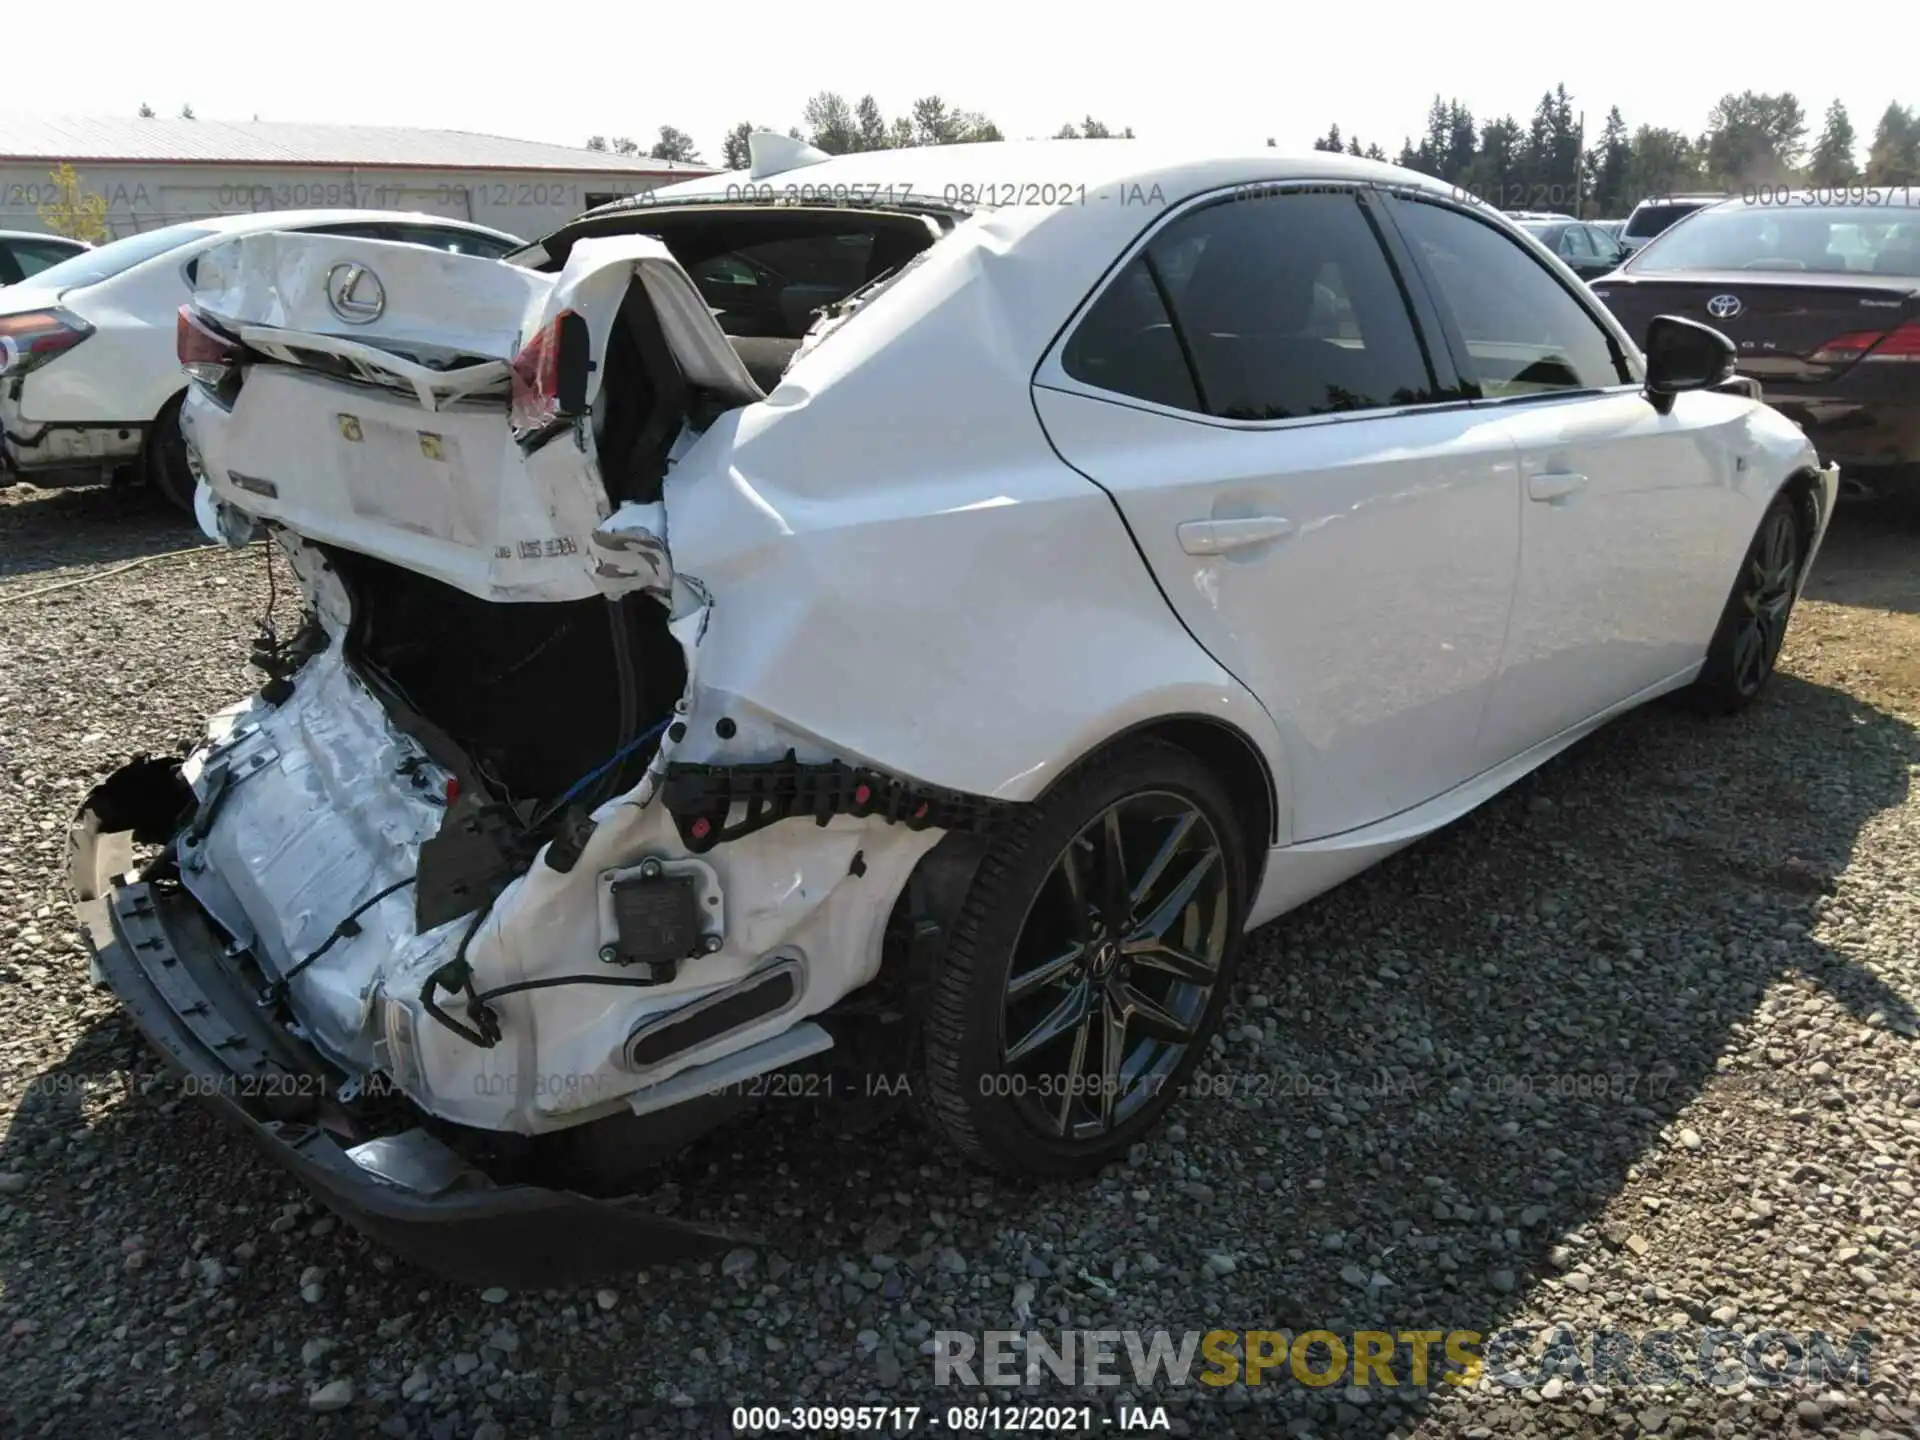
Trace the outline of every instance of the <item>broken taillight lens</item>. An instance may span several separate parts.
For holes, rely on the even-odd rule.
[[[511,364],[510,418],[513,428],[523,436],[538,434],[585,411],[586,405],[586,377],[593,368],[589,355],[589,339],[585,319],[571,310],[561,312],[527,342]]]
[[[1826,341],[1810,357],[1815,363],[1842,364],[1860,360],[1871,361],[1920,362],[1920,321],[1909,321],[1890,331],[1849,332]]]
[[[513,360],[510,396],[510,417],[513,428],[524,434],[536,433],[554,424],[560,417],[558,377],[561,323],[569,312],[564,312],[532,337]]]
[[[193,314],[189,306],[182,305],[177,312],[176,331],[176,353],[182,368],[189,376],[211,387],[219,387],[238,356],[238,346]]]
[[[17,376],[30,372],[77,345],[94,333],[94,326],[68,311],[57,307],[0,316],[0,376]]]

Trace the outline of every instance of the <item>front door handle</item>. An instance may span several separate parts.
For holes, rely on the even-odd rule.
[[[1567,472],[1538,473],[1528,479],[1528,495],[1531,500],[1550,503],[1564,499],[1587,485],[1588,477],[1583,474]]]
[[[1181,548],[1190,555],[1201,556],[1219,555],[1286,536],[1296,528],[1293,522],[1277,515],[1242,518],[1183,522],[1176,528]]]

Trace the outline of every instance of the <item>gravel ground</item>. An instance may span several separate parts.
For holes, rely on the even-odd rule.
[[[104,491],[0,494],[0,874],[0,1433],[53,1436],[314,1434],[473,1437],[730,1432],[721,1403],[950,1403],[967,1395],[933,1388],[930,1335],[941,1329],[1537,1328],[1872,1332],[1870,1379],[1829,1390],[1628,1386],[1573,1374],[1533,1387],[1237,1391],[1169,1408],[1185,1434],[1910,1434],[1919,1430],[1920,1211],[1920,886],[1920,741],[1920,522],[1871,506],[1841,515],[1789,638],[1783,677],[1757,712],[1708,724],[1660,707],[1619,722],[1469,819],[1254,936],[1210,1074],[1227,1094],[1191,1095],[1129,1164],[1085,1186],[1019,1190],[954,1165],[899,1114],[789,1102],[706,1143],[673,1176],[682,1211],[759,1227],[768,1247],[562,1293],[477,1294],[425,1278],[360,1240],[167,1084],[108,994],[91,989],[61,877],[66,822],[99,773],[199,733],[203,714],[251,686],[244,655],[265,595],[263,557],[205,552],[112,573],[117,563],[194,544],[194,531]]]

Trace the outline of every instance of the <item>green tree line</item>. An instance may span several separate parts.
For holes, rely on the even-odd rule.
[[[1005,138],[997,124],[980,112],[961,109],[935,94],[914,101],[908,113],[888,119],[871,94],[851,103],[838,92],[821,91],[806,102],[801,125],[790,126],[786,133],[829,154],[997,140]],[[658,140],[645,152],[650,158],[704,164],[693,137],[671,125],[661,127]],[[744,120],[727,131],[719,149],[720,165],[730,171],[749,166],[748,137],[752,132],[773,128]],[[1052,138],[1073,139],[1134,138],[1132,127],[1114,128],[1089,115],[1080,121],[1064,123]],[[587,141],[587,149],[627,155],[638,155],[643,147],[630,137],[609,138],[597,134]]]
[[[1754,185],[1920,184],[1920,108],[1891,102],[1879,116],[1862,165],[1858,137],[1845,103],[1833,101],[1816,132],[1796,94],[1746,91],[1726,94],[1712,107],[1699,134],[1645,124],[1630,129],[1617,106],[1610,107],[1596,129],[1586,127],[1563,83],[1544,93],[1526,125],[1509,115],[1478,120],[1463,101],[1434,96],[1422,135],[1406,137],[1396,156],[1333,125],[1312,148],[1386,160],[1439,177],[1504,209],[1580,210],[1586,217],[1623,215],[1641,198],[1694,191],[1735,191]],[[806,102],[800,123],[785,132],[831,154],[1002,139],[994,120],[933,95],[916,100],[907,113],[888,118],[870,93],[852,103],[838,92],[821,91]],[[698,145],[687,132],[666,124],[645,153],[655,159],[704,164]],[[743,120],[722,138],[717,163],[729,170],[748,167],[748,135],[764,126]],[[1131,138],[1134,132],[1088,116],[1060,127],[1055,138]],[[587,148],[634,156],[644,148],[633,138],[593,136]]]
[[[1543,95],[1525,127],[1510,115],[1478,121],[1463,102],[1434,96],[1423,135],[1406,138],[1395,160],[1399,165],[1436,176],[1502,208],[1573,210],[1577,204],[1586,217],[1623,216],[1641,198],[1694,191],[1731,192],[1757,185],[1920,184],[1920,108],[1889,103],[1875,127],[1864,165],[1859,162],[1857,134],[1844,102],[1831,103],[1816,134],[1794,93],[1727,93],[1713,106],[1699,135],[1646,124],[1630,130],[1617,106],[1611,107],[1588,145],[1571,97],[1560,84]],[[1313,147],[1388,159],[1378,145],[1365,147],[1334,125]]]

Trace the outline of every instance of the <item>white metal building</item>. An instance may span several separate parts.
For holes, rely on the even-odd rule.
[[[715,168],[465,132],[396,127],[143,118],[70,118],[0,114],[0,229],[47,231],[59,228],[58,214],[76,204],[100,214],[108,239],[188,219],[259,210],[345,207],[420,211],[469,220],[532,240],[596,204],[693,176],[714,173]],[[72,166],[72,182],[62,186],[61,166]]]

